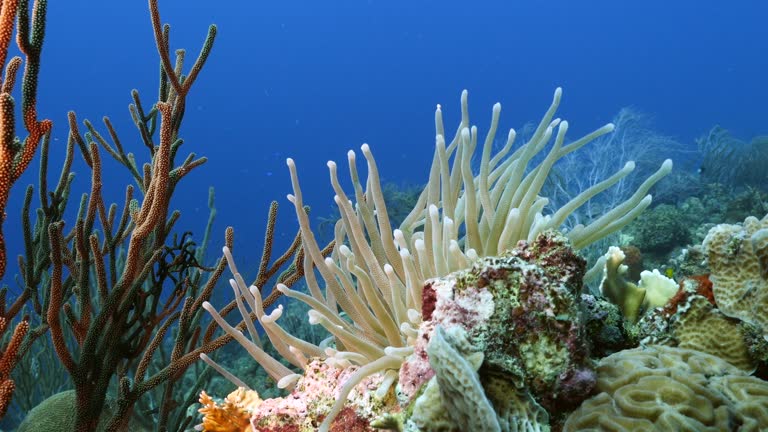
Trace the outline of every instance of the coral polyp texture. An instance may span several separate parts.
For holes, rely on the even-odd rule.
[[[717,309],[703,296],[695,295],[689,298],[687,308],[671,325],[672,334],[677,341],[677,347],[693,349],[714,355],[749,373],[755,371],[756,361],[751,356],[746,342],[745,331],[738,321],[724,315]]]
[[[754,372],[758,362],[762,360],[759,353],[765,350],[766,342],[760,335],[760,330],[756,327],[727,316],[721,312],[710,298],[698,293],[699,283],[693,279],[685,279],[681,284],[682,288],[668,305],[645,318],[640,324],[641,343],[656,343],[696,350],[716,356],[749,373]]]
[[[768,215],[761,220],[750,216],[741,224],[720,224],[711,229],[703,243],[708,265],[711,271],[710,280],[712,281],[715,300],[721,312],[728,316],[759,326],[764,334],[768,334]]]
[[[564,432],[581,431],[695,431],[708,432],[731,431],[760,431],[768,429],[768,383],[748,375],[742,370],[715,356],[688,349],[659,346],[649,346],[620,352],[601,360],[597,368],[597,395],[588,400],[570,415],[564,426]]]

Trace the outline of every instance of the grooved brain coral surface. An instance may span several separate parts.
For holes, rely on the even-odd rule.
[[[714,355],[749,373],[753,372],[756,367],[755,361],[751,358],[744,334],[739,324],[739,320],[727,317],[718,310],[703,296],[692,295],[686,310],[673,325],[673,334],[678,343],[677,347],[691,349]]]
[[[598,369],[598,395],[586,401],[570,415],[564,426],[564,432],[581,431],[690,431],[709,432],[732,431],[764,431],[768,426],[768,383],[752,376],[714,356],[692,350],[662,346],[648,346],[619,352],[601,360]]]
[[[710,279],[713,284],[713,291],[718,308],[726,315],[760,326],[764,332],[768,332],[768,282],[765,278],[768,274],[768,250],[765,246],[768,230],[768,215],[761,220],[753,217],[747,218],[742,225],[721,224],[711,229],[703,243],[709,267],[711,271]]]

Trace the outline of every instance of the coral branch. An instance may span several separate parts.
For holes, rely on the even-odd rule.
[[[22,87],[22,112],[24,124],[29,136],[22,140],[15,135],[15,107],[11,93],[14,87],[17,72],[22,60],[16,56],[7,63],[0,90],[0,278],[5,274],[7,260],[7,255],[2,227],[5,216],[5,210],[12,186],[25,170],[33,158],[43,136],[50,132],[52,124],[49,120],[38,121],[36,109],[37,82],[40,66],[39,61],[43,42],[47,1],[43,0],[34,1],[33,9],[34,17],[30,31],[29,8],[29,0],[4,0],[0,9],[0,64],[5,64],[14,26],[14,18],[18,15],[17,44],[26,57]]]

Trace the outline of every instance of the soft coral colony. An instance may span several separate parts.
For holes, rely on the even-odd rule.
[[[184,74],[185,51],[171,58],[169,26],[161,23],[157,0],[148,1],[161,69],[158,100],[146,111],[136,90],[130,110],[148,159],[143,165],[124,147],[109,119],[105,117],[106,138],[88,121],[83,135],[72,112],[65,161],[54,191],[46,187],[51,123],[37,120],[34,106],[45,19],[45,0],[29,1],[1,0],[0,43],[4,59],[16,19],[19,46],[26,59],[22,90],[22,110],[29,137],[22,141],[14,136],[12,88],[21,59],[9,60],[0,92],[0,205],[42,141],[36,221],[30,217],[34,192],[29,186],[23,204],[24,255],[19,260],[23,293],[10,307],[0,301],[0,333],[5,332],[26,303],[28,313],[17,326],[0,357],[0,414],[5,413],[16,385],[10,377],[12,367],[26,368],[25,355],[47,341],[75,390],[57,393],[31,410],[18,431],[65,430],[186,430],[196,419],[187,409],[198,398],[202,417],[196,429],[210,431],[416,431],[675,430],[757,430],[768,427],[768,384],[751,374],[768,356],[764,315],[768,305],[768,222],[750,218],[742,225],[716,227],[705,242],[713,277],[683,281],[681,289],[657,272],[647,272],[638,284],[627,280],[623,253],[614,248],[590,270],[577,252],[627,225],[651,204],[650,189],[673,169],[668,159],[627,198],[584,225],[569,226],[568,218],[600,193],[626,179],[635,168],[633,161],[555,209],[543,195],[556,162],[614,130],[610,123],[574,141],[565,140],[569,123],[555,116],[563,93],[560,88],[527,142],[517,146],[515,130],[510,130],[501,149],[495,146],[502,105],[494,105],[485,137],[470,123],[467,91],[461,94],[461,122],[448,142],[440,105],[435,112],[436,142],[427,180],[413,208],[397,227],[393,226],[371,146],[362,145],[366,179],[358,169],[358,153],[349,151],[346,164],[352,189],[344,190],[336,162],[327,162],[339,215],[330,244],[318,244],[304,201],[296,161],[287,159],[294,194],[289,195],[299,226],[294,242],[272,261],[277,204],[271,204],[261,260],[255,280],[250,285],[238,271],[233,256],[233,229],[227,228],[222,257],[211,268],[202,264],[215,212],[212,191],[209,196],[211,217],[199,245],[186,230],[176,231],[181,214],[171,208],[171,199],[181,179],[207,161],[191,153],[178,165],[175,159],[184,141],[179,135],[189,91],[210,55],[217,29],[212,25],[192,68]],[[264,398],[208,355],[235,339],[288,396]],[[309,307],[308,322],[326,329],[331,337],[318,344],[294,336],[280,324],[285,305],[274,305],[280,295]],[[129,178],[123,206],[105,204],[102,151],[126,168]],[[83,194],[74,222],[65,230],[65,209],[73,188],[72,158],[78,148],[91,174],[89,190]],[[199,388],[212,368],[238,387],[222,400]],[[228,305],[211,305],[211,293],[228,265],[234,298]],[[603,273],[602,297],[584,293],[585,275]],[[729,344],[712,344],[708,327],[733,335]],[[37,375],[31,367],[16,376],[34,389]],[[243,319],[233,326],[227,315],[236,309]],[[0,264],[5,265],[5,249],[0,246]],[[263,348],[265,334],[274,350]]]
[[[17,316],[24,315],[11,335],[6,340],[0,360],[0,416],[10,413],[23,419],[18,431],[69,430],[78,432],[136,430],[184,430],[194,420],[185,410],[198,395],[198,390],[184,390],[183,380],[200,376],[200,353],[211,353],[231,340],[229,335],[217,335],[215,326],[208,325],[202,303],[209,298],[227,263],[220,259],[211,268],[202,264],[215,211],[212,192],[209,196],[210,219],[203,239],[194,238],[189,231],[177,229],[181,214],[172,208],[171,199],[182,179],[207,161],[191,152],[180,162],[177,157],[184,141],[179,135],[189,91],[206,63],[216,36],[216,27],[212,25],[191,68],[185,68],[185,50],[177,50],[171,59],[169,25],[162,25],[157,0],[148,3],[161,68],[158,97],[147,110],[138,91],[133,90],[130,112],[140,138],[136,153],[126,150],[109,117],[104,117],[105,135],[87,120],[84,134],[74,111],[67,114],[69,133],[64,147],[51,138],[52,122],[36,120],[37,83],[46,22],[47,1],[3,0],[0,4],[0,54],[4,62],[15,29],[17,45],[24,57],[10,58],[3,73],[0,97],[0,206],[4,208],[12,187],[40,147],[38,184],[28,186],[20,201],[23,247],[18,258],[18,296],[9,305],[6,286],[0,292],[0,334],[5,333]],[[90,181],[73,212],[67,208],[73,193],[78,193],[73,166],[78,150]],[[22,63],[21,110],[28,136],[23,139],[15,135],[15,103],[11,95]],[[124,166],[127,180],[124,186],[112,184],[118,176],[101,176],[110,162]],[[51,151],[64,155],[57,181],[49,183],[48,169]],[[125,190],[122,206],[106,202],[103,192],[108,187]],[[0,273],[5,269],[6,251],[0,234]],[[289,285],[299,272],[287,270],[281,280]],[[277,267],[294,258],[295,247],[288,250]],[[233,245],[233,230],[226,229],[225,244]],[[278,271],[271,266],[265,266],[265,276]]]

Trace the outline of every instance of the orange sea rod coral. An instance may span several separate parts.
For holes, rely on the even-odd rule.
[[[11,399],[15,388],[15,384],[11,377],[11,372],[18,360],[17,354],[24,338],[29,329],[29,322],[25,319],[20,322],[15,328],[5,348],[4,352],[0,352],[0,418],[4,417],[10,404]],[[0,335],[2,335],[9,329],[9,322],[4,317],[0,317]]]
[[[40,69],[40,56],[44,37],[46,9],[46,1],[34,1],[30,18],[29,1],[9,0],[0,0],[0,68],[5,64],[5,69],[0,75],[0,278],[4,275],[6,267],[6,252],[2,226],[5,216],[5,210],[11,188],[25,170],[34,157],[37,148],[44,136],[50,132],[52,125],[50,120],[38,121],[36,107],[38,73]],[[18,49],[26,58],[21,87],[23,124],[29,135],[25,138],[16,135],[16,113],[13,95],[18,71],[23,62],[20,56],[15,56],[6,63],[9,48],[12,38],[15,20],[18,16],[17,41]]]
[[[250,411],[259,405],[262,401],[257,392],[240,387],[229,394],[221,404],[217,404],[205,391],[201,392],[199,402],[204,406],[198,410],[204,415],[201,430],[208,432],[242,432],[251,431],[250,422]]]

